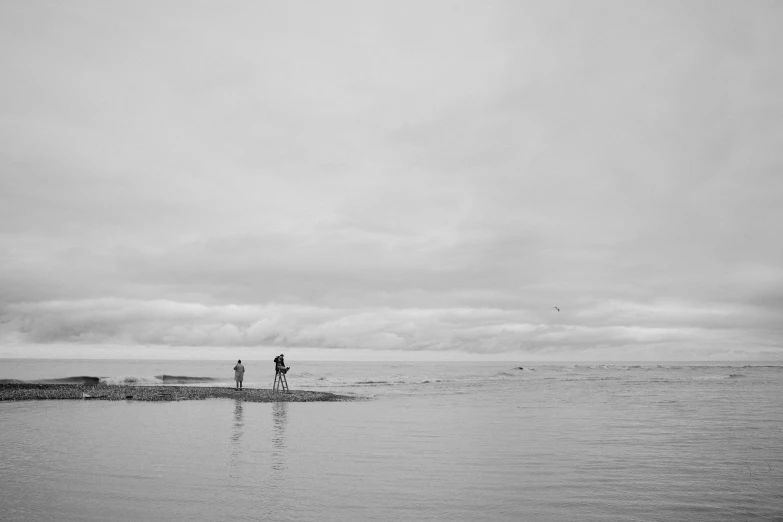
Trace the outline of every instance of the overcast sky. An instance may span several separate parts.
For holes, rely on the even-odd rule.
[[[783,3],[774,1],[558,1],[154,2],[8,0],[0,9],[0,356],[230,357],[265,358],[281,349],[304,358],[578,360],[783,359]]]

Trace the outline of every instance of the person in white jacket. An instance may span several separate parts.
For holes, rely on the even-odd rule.
[[[239,359],[237,363],[233,368],[235,372],[236,389],[242,389],[242,385],[245,369],[243,365]]]

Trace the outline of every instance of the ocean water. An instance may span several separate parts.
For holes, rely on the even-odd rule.
[[[444,363],[337,363],[288,361],[290,388],[332,391],[369,398],[355,402],[255,404],[231,399],[159,403],[80,401],[0,402],[0,517],[4,520],[401,520],[680,521],[783,520],[783,366],[779,364],[606,364]],[[233,361],[102,361],[0,360],[0,379],[40,380],[96,378],[108,383],[174,384],[233,386]],[[245,386],[271,388],[272,361],[248,361]]]

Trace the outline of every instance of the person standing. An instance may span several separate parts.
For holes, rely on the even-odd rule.
[[[236,389],[242,389],[243,378],[245,370],[243,365],[239,359],[237,363],[233,368],[235,372]]]

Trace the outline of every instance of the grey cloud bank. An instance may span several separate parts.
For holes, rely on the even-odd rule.
[[[124,355],[151,346],[174,349],[270,346],[387,354],[392,351],[525,357],[634,359],[783,358],[783,249],[777,236],[783,219],[783,112],[782,7],[761,1],[741,4],[610,2],[592,6],[577,2],[234,4],[231,8],[199,3],[160,2],[152,11],[118,3],[5,2],[0,9],[0,61],[7,72],[0,99],[0,356],[78,352],[80,345],[116,346]]]
[[[627,360],[654,355],[669,360],[696,355],[706,357],[769,356],[774,353],[774,341],[780,330],[766,329],[763,320],[747,324],[736,324],[736,317],[744,310],[685,310],[666,306],[641,308],[625,303],[611,303],[602,310],[593,309],[573,314],[542,310],[538,313],[494,308],[404,309],[377,308],[343,309],[277,304],[208,306],[201,304],[160,301],[136,301],[103,299],[72,302],[59,301],[9,306],[0,332],[9,343],[74,343],[87,345],[205,347],[267,347],[417,351],[440,352],[444,356],[453,351],[493,355],[512,353],[538,359],[560,359],[569,355],[592,356],[593,351],[622,353]],[[767,347],[757,352],[748,351],[748,346]]]

